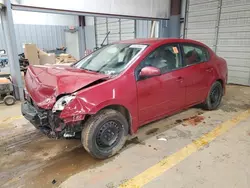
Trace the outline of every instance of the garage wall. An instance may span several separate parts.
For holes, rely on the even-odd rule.
[[[217,54],[223,57],[227,60],[229,73],[229,78],[228,82],[233,83],[246,85],[250,85],[250,0],[223,0],[222,2],[220,19],[218,37],[217,50]]]
[[[186,3],[188,3],[187,10],[186,26],[185,37],[188,38],[200,41],[204,43],[214,50],[215,50],[216,38],[216,23],[218,16],[218,10],[219,0],[190,0]]]
[[[55,26],[39,25],[19,24],[15,24],[14,27],[15,25],[16,40],[18,53],[23,53],[23,44],[26,43],[34,43],[40,48],[46,50],[51,50],[56,48],[59,47],[65,46],[65,33],[64,29],[68,28],[66,27],[68,26]],[[0,27],[0,49],[4,49],[6,50],[5,40],[2,29]]]
[[[64,29],[68,28],[65,26],[55,26],[37,25],[17,24],[15,24],[16,41],[17,45],[18,53],[22,53],[23,51],[23,44],[26,43],[33,43],[37,45],[40,49],[49,50],[51,50],[60,47],[65,46],[65,33]]]
[[[4,37],[2,27],[0,27],[0,49],[5,49],[6,50],[5,38]]]
[[[151,21],[147,20],[135,20],[135,26],[134,24],[134,20],[128,20],[127,22],[126,18],[123,22],[120,22],[120,20],[116,18],[109,18],[108,20],[109,22],[108,26],[109,24],[108,30],[109,28],[111,32],[109,36],[109,43],[112,42],[117,41],[128,38],[128,39],[139,38],[146,38],[150,37],[150,35]],[[93,17],[86,16],[85,19],[86,26],[84,27],[85,31],[85,35],[86,47],[87,50],[93,50],[96,46],[96,29],[98,29],[97,33],[99,33],[98,38],[98,45],[100,45],[104,38],[107,32],[107,28],[106,24],[107,18],[99,18],[96,22],[98,26],[99,27],[96,27],[95,22],[95,18]],[[122,33],[120,36],[119,32],[119,28],[121,29]],[[121,23],[125,23],[126,25],[122,26],[123,25],[120,26]],[[131,23],[127,25],[130,21]],[[134,37],[134,33],[135,31],[135,35]],[[106,41],[105,44],[107,43]]]
[[[110,33],[104,43],[104,44],[108,44],[113,42],[122,40],[133,39],[135,38],[135,20],[127,19],[111,18],[99,17],[95,17],[95,25],[96,43],[99,48],[100,46],[108,32],[110,32]]]
[[[13,13],[13,18],[14,24],[20,24],[39,25],[58,25],[62,26],[63,25],[72,26],[76,26],[78,23],[78,16],[67,15],[59,14],[40,13],[36,12],[18,11],[12,11]]]
[[[136,38],[149,38],[150,36],[151,22],[153,21],[143,20],[136,20]]]
[[[84,31],[85,36],[85,40],[86,50],[93,50],[96,46],[95,26],[94,17],[86,16],[85,19],[85,24],[86,24],[84,28],[85,32]]]
[[[65,37],[65,32],[64,30],[70,26],[76,26],[78,23],[78,17],[69,15],[52,14],[42,13],[31,12],[19,11],[13,11],[13,19],[15,28],[17,47],[18,53],[23,53],[23,43],[36,43],[39,48],[47,50],[51,50],[59,47],[66,46]],[[0,27],[0,49],[6,49],[2,27]],[[1,19],[0,22],[1,25]]]
[[[250,85],[250,0],[189,0],[187,8],[186,20],[185,37],[200,41],[206,44],[216,52],[220,56],[227,60],[229,73],[228,82],[231,83],[246,85]]]

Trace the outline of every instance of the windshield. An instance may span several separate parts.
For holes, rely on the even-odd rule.
[[[116,75],[122,72],[130,63],[133,58],[144,50],[147,46],[147,45],[125,44],[113,44],[102,48],[98,50],[86,57],[81,60],[76,64],[74,66],[78,68],[96,72],[98,72],[109,75]]]

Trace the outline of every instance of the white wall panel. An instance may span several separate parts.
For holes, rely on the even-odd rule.
[[[198,1],[195,1],[191,4],[190,5],[189,10],[190,12],[199,11],[205,10],[206,11],[210,9],[216,9],[218,6],[218,2],[217,0],[213,1],[205,1],[205,2],[197,0]]]
[[[42,13],[33,12],[17,11],[13,11],[13,19],[15,24],[22,24],[41,25],[50,25],[73,26],[77,26],[78,22],[78,18],[77,16],[67,15],[54,14]]]
[[[136,20],[136,38],[148,38],[150,37],[151,21],[145,20]]]
[[[239,84],[250,85],[250,1],[244,0],[223,0],[222,3],[219,27],[218,42],[218,49],[217,53],[226,59],[228,63],[229,75],[229,82]]]
[[[188,15],[186,26],[186,36],[184,37],[199,41],[204,43],[213,49],[215,48],[216,29],[215,28],[217,23],[218,11],[217,7],[218,9],[219,0],[211,0],[207,1],[203,0],[189,0],[189,3],[187,17]]]
[[[99,48],[102,43],[108,31],[107,24],[108,21],[107,18],[97,17],[95,19],[95,24],[96,40],[96,44]],[[104,46],[106,44],[108,44],[108,40],[106,39],[104,43],[103,42]]]
[[[169,18],[170,8],[170,0],[132,0],[73,0],[69,1],[53,0],[22,0],[22,4],[26,5],[44,7],[49,8],[60,9],[80,11],[98,13],[111,14],[126,15],[144,17],[165,18]]]
[[[100,46],[105,37],[108,32],[110,32],[107,39],[104,43],[105,44],[107,44],[122,40],[130,39],[134,39],[135,37],[135,20],[128,19],[108,18],[96,17],[95,20],[96,36],[96,40],[97,46],[101,47]]]
[[[135,37],[135,20],[133,20],[121,19],[121,40],[134,39]]]
[[[23,44],[26,43],[32,43],[36,44],[38,48],[46,50],[51,50],[64,46],[66,46],[65,39],[65,33],[64,29],[68,28],[65,26],[61,26],[41,25],[21,24],[15,24],[14,27],[15,25],[16,40],[18,53],[23,53]],[[0,49],[5,49],[6,51],[6,47],[4,43],[4,36],[2,31],[0,28]]]

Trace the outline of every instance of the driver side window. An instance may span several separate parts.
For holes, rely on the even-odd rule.
[[[147,66],[152,66],[157,68],[160,69],[161,73],[163,74],[182,67],[181,61],[180,54],[179,46],[176,44],[171,45],[167,44],[169,45],[164,45],[159,47],[147,56],[140,64],[137,68],[136,73],[137,71],[136,75],[138,75],[141,69]]]

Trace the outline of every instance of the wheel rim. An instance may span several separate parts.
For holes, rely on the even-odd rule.
[[[221,95],[221,91],[219,87],[220,86],[217,86],[213,88],[210,94],[210,102],[212,106],[215,106],[219,104],[220,102]]]
[[[6,101],[6,103],[10,105],[11,104],[13,104],[13,99],[9,98],[8,98],[4,101]]]
[[[112,148],[117,145],[118,142],[120,141],[122,132],[122,124],[117,121],[110,120],[112,121],[105,122],[100,128],[97,133],[96,138],[96,142],[97,146],[101,149],[108,149]]]

